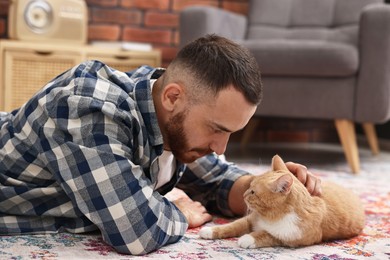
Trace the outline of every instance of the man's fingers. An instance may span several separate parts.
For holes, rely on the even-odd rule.
[[[320,196],[322,193],[321,183],[321,179],[317,178],[316,177],[315,187],[313,192],[312,195],[316,196]]]
[[[307,175],[307,180],[305,184],[305,185],[307,189],[311,195],[318,196],[322,194],[321,181],[321,180],[322,179],[318,178],[310,172],[308,170]]]
[[[189,228],[193,228],[198,227],[202,225],[207,222],[211,221],[212,219],[212,215],[211,215],[206,211],[204,212],[192,212],[192,215],[191,213],[188,219],[189,227]]]
[[[301,183],[305,184],[307,180],[307,168],[303,165],[296,163],[291,162],[287,162],[286,165],[290,172],[292,172],[298,179]]]
[[[206,212],[204,215],[205,215],[205,222],[208,222],[212,220],[212,215]]]
[[[191,200],[192,199],[184,198],[180,198],[180,199],[173,201],[173,202],[185,216],[188,222],[190,228],[199,227],[197,226],[203,225],[203,224],[212,220],[212,216],[207,212],[207,210],[200,202]]]
[[[304,184],[308,191],[311,195],[317,195],[315,196],[321,195],[322,191],[321,186],[321,180],[315,176],[309,171],[308,170],[306,166],[296,163],[290,162],[286,162],[286,166],[289,170],[291,172],[297,177],[300,182]]]
[[[316,180],[313,177],[308,171],[307,173],[306,182],[304,184],[310,194],[313,194],[313,192],[315,189],[316,184]]]

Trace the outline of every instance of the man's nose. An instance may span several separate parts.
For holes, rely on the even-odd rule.
[[[216,154],[221,155],[225,153],[228,141],[229,141],[230,134],[229,133],[225,133],[223,134],[219,134],[219,135],[214,137],[210,146],[210,149],[214,151]]]

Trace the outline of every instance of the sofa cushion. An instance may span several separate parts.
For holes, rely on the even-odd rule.
[[[265,24],[273,26],[289,27],[292,26],[330,26],[332,23],[334,7],[334,0],[258,0],[254,1],[250,1],[249,16],[249,25],[261,24]]]
[[[254,1],[250,1],[249,14],[249,26],[263,24],[264,25],[286,27],[298,27],[302,26],[319,27],[331,27],[354,23],[358,23],[361,11],[363,7],[370,4],[383,2],[383,0],[344,0],[340,1],[330,0],[256,0]]]
[[[246,40],[268,40],[272,39],[274,40],[278,39],[293,40],[312,40],[321,41],[338,42],[347,44],[358,45],[358,27],[356,24],[341,26],[336,28],[302,27],[290,28],[263,26],[261,25],[248,28]]]
[[[355,44],[358,47],[358,26],[361,13],[363,8],[367,5],[382,2],[384,0],[343,0],[339,1],[331,0],[256,0],[250,2],[247,33],[246,39],[279,39],[283,38],[290,39],[324,40],[325,37],[328,40]]]
[[[274,40],[244,40],[239,43],[248,48],[254,55],[260,67],[263,76],[301,76],[324,77],[343,77],[355,75],[357,73],[359,61],[357,48],[354,45],[342,43],[325,41],[305,40],[296,40],[276,39]]]

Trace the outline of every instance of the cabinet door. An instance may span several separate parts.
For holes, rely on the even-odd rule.
[[[43,52],[30,50],[5,50],[4,53],[4,84],[3,88],[4,98],[4,106],[3,110],[8,111],[18,108],[26,102],[35,93],[45,85],[52,79],[63,72],[71,68],[80,62],[80,53],[74,52],[55,52],[45,51]]]
[[[109,66],[114,68],[120,71],[124,72],[132,70],[142,65],[148,65],[154,67],[160,67],[160,53],[157,51],[144,52],[138,51],[139,52],[132,51],[128,52],[122,51],[107,51],[101,53],[95,52],[88,52],[86,58],[89,60],[97,60],[101,61]]]

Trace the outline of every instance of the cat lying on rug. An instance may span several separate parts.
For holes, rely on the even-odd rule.
[[[282,159],[277,155],[272,158],[272,171],[254,177],[249,188],[243,196],[248,208],[248,215],[228,224],[211,227],[203,227],[199,233],[200,237],[207,239],[215,239],[241,236],[238,241],[238,245],[243,248],[251,248],[281,246],[295,247],[312,245],[324,241],[339,239],[347,239],[358,235],[363,229],[365,222],[364,210],[358,197],[352,192],[333,183],[322,183],[322,196],[311,196],[305,187],[293,174],[289,172]]]

